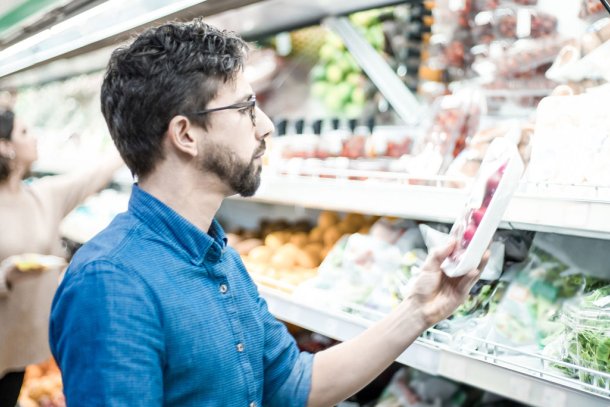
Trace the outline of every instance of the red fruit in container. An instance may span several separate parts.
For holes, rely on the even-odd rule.
[[[469,245],[472,240],[477,229],[477,226],[474,224],[469,224],[464,233],[462,239],[461,243],[464,248],[465,248]]]
[[[486,187],[485,196],[490,195],[488,196],[492,197],[494,193],[495,193],[502,178],[502,172],[498,171],[495,173],[487,180]]]
[[[486,210],[486,207],[482,207],[473,212],[472,219],[475,225],[477,226],[481,223],[481,219],[482,220]]]
[[[516,146],[504,138],[497,137],[489,146],[478,175],[474,182],[472,191],[463,210],[458,216],[452,228],[451,234],[460,241],[459,246],[441,265],[442,269],[449,278],[464,275],[478,266],[498,226],[523,173],[523,165]],[[483,194],[483,204],[479,203]]]

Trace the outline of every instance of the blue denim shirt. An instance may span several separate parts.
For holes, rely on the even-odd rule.
[[[310,391],[313,356],[299,351],[285,327],[272,316],[236,252],[226,245],[226,238],[220,225],[214,220],[207,235],[158,200],[134,185],[128,211],[116,217],[110,226],[81,248],[75,256],[57,292],[52,307],[50,330],[51,350],[61,369],[68,406],[242,406],[305,406]]]

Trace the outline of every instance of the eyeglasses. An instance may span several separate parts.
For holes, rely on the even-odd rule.
[[[248,101],[242,102],[226,106],[214,108],[193,112],[190,114],[198,115],[202,115],[218,111],[227,110],[234,110],[245,111],[247,110],[251,119],[253,126],[256,126],[256,97],[252,96]]]

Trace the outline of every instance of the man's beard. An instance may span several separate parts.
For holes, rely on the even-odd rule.
[[[237,157],[236,153],[219,144],[213,143],[208,143],[205,148],[201,164],[201,169],[206,172],[212,172],[228,185],[235,192],[244,197],[248,197],[254,195],[260,184],[261,165],[257,165],[255,156],[261,153],[265,148],[265,142],[262,141],[260,147],[257,148],[249,162],[244,162]]]

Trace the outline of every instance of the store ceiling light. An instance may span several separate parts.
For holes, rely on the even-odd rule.
[[[142,0],[130,1],[127,8],[124,0],[109,0],[103,3],[75,16],[57,24],[20,42],[0,51],[0,77],[6,76],[42,62],[60,56],[69,52],[141,26],[149,22],[177,12],[198,4],[206,2],[206,0],[184,0],[180,1],[164,0]]]

